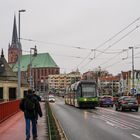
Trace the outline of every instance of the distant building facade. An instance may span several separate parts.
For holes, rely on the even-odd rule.
[[[112,74],[110,74],[106,71],[105,70],[101,70],[101,68],[98,69],[93,71],[88,71],[84,73],[83,74],[82,79],[87,80],[92,80],[96,81],[98,88],[99,95],[107,94],[112,95],[116,94],[117,92],[118,94],[119,84],[119,76],[112,76]]]
[[[121,73],[119,85],[119,93],[122,94],[128,95],[131,94],[140,94],[140,70],[134,70],[134,93],[132,93],[133,84],[132,81],[132,71],[125,71],[127,72],[122,71]]]
[[[50,91],[52,89],[54,89],[60,91],[65,91],[66,87],[77,81],[78,81],[81,79],[81,75],[80,72],[72,72],[68,74],[63,74],[49,75],[48,78],[48,83]]]
[[[110,75],[108,76],[103,76],[98,79],[98,83],[99,93],[101,95],[106,94],[114,96],[114,95],[118,94],[119,86],[120,76],[118,75],[119,76],[114,76]]]

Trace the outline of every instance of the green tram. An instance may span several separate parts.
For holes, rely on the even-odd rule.
[[[87,80],[83,80],[79,81],[69,86],[66,91],[65,100],[65,104],[71,105],[79,108],[96,108],[94,107],[98,106],[98,101],[97,90],[97,86],[95,81]]]

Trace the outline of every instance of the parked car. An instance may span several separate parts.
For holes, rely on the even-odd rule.
[[[54,95],[49,95],[48,97],[48,101],[51,102],[55,102],[55,99]]]
[[[100,107],[105,106],[112,106],[113,108],[113,97],[108,95],[104,95],[106,96],[100,96],[99,99],[99,106],[102,106]]]
[[[136,97],[130,96],[123,96],[119,98],[115,103],[115,108],[117,112],[117,110],[124,111],[126,109],[132,110],[132,109],[136,110],[137,113],[139,108],[138,102]]]

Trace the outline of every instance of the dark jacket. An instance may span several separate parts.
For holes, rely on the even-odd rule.
[[[42,116],[42,112],[39,102],[34,96],[33,94],[28,94],[26,97],[21,100],[20,104],[19,108],[20,106],[20,108],[24,113],[26,118],[30,118],[30,119],[38,117],[37,116],[38,114],[41,118]],[[28,99],[33,101],[35,104],[35,109],[32,111],[28,111],[25,106],[26,100],[28,100]]]
[[[33,94],[36,99],[40,102],[41,101],[41,97],[35,94]]]

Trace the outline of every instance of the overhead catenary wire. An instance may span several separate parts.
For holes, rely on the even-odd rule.
[[[52,44],[61,46],[74,48],[79,49],[88,49],[86,48],[80,47],[78,46],[68,45],[56,43],[48,42],[40,41],[29,39],[25,39],[21,38],[21,39],[29,41],[34,41],[47,44]],[[101,51],[96,48],[97,49],[92,49],[90,49],[90,53],[87,55],[88,56],[84,58],[85,60],[85,58],[88,59],[88,57],[90,60],[89,63],[93,61],[93,59],[96,59],[94,58],[90,59],[89,57],[91,57],[89,56],[93,53],[93,50],[94,50],[94,52],[97,51],[95,52],[100,52],[101,54],[104,53],[108,54],[111,53],[109,54],[118,53],[116,52],[109,52]],[[127,26],[124,28],[119,32],[113,36],[111,36],[113,37],[104,42],[105,44],[110,41],[117,36],[122,32],[128,28],[133,24],[140,19],[140,17],[138,18],[131,23]],[[114,45],[116,44],[113,44],[118,42],[115,42],[109,46],[108,47],[110,48]],[[103,43],[99,45],[98,48],[100,48],[101,47]],[[84,60],[82,60],[80,64],[81,65],[83,61]],[[97,60],[97,55],[96,57]]]
[[[50,42],[41,41],[32,39],[21,38],[21,40],[29,41],[32,42],[36,42],[44,44],[57,45],[58,46],[71,48],[80,49],[88,49],[83,47],[78,46],[70,45],[60,43]]]
[[[123,39],[134,31],[138,28],[140,27],[140,25],[138,25],[130,31],[124,35],[119,39],[113,43],[103,50],[104,53],[106,51],[115,45]],[[93,60],[92,58],[92,61],[87,62],[86,64],[81,67],[82,68],[84,68],[91,63],[91,62],[102,54],[102,52],[101,52],[97,55],[96,56]]]
[[[65,55],[55,54],[51,53],[52,55],[65,57],[75,58],[79,58],[82,59],[84,57],[77,56]],[[24,52],[28,52],[29,53],[31,51],[21,50]]]
[[[123,59],[124,61],[119,60],[115,62],[114,63],[109,65],[103,68],[105,69],[109,68],[115,65],[123,62],[127,59],[128,59],[132,58],[130,56],[125,59]],[[139,52],[135,54],[135,56],[140,54],[140,52]],[[133,57],[136,58],[140,58],[140,57]],[[131,62],[127,63],[130,64],[130,63]],[[130,49],[126,50],[127,51]]]
[[[81,47],[70,45],[57,43],[49,42],[41,41],[30,39],[21,38],[21,40],[29,41],[33,42],[37,42],[45,44],[51,44],[55,45],[53,44],[61,46],[66,47],[77,49],[88,50],[90,50],[90,54],[92,51],[95,51],[95,49]],[[105,54],[113,54],[121,52],[120,51],[120,49],[116,51],[115,50],[111,50],[108,52],[104,52],[100,50],[97,50],[96,48],[96,52],[101,52]],[[21,51],[28,52],[30,51],[23,50]]]
[[[107,63],[111,60],[112,60],[124,52],[128,50],[123,50],[114,56],[108,59],[102,63],[98,65],[105,65]]]
[[[76,67],[76,68],[80,66],[89,56],[90,58],[90,56],[93,52],[93,51],[94,50],[94,52],[96,51],[100,51],[96,49],[98,49],[103,46],[107,43],[113,39],[128,28],[132,25],[139,20],[140,20],[140,17],[139,17],[133,21],[128,25],[114,35],[110,38],[96,47],[95,49],[92,49],[90,49],[90,51],[87,56],[83,58],[83,59]],[[88,49],[86,48],[85,48],[77,46],[63,44],[59,43],[49,42],[41,41],[30,39],[20,38],[23,40],[29,41],[42,43],[47,44],[56,45],[60,46],[73,48],[80,49]],[[115,43],[111,45],[106,49],[108,49],[114,45],[114,44],[118,42],[113,42]],[[106,52],[102,51],[101,54]],[[91,60],[90,61],[91,63]]]
[[[94,49],[95,50],[96,50],[103,46],[110,41],[116,37],[120,34],[127,29],[132,25],[139,20],[140,20],[140,17],[139,17],[133,21],[121,30],[114,35],[110,38],[99,45]],[[88,57],[89,56],[91,55],[91,52],[89,53],[88,54],[76,67],[78,67],[81,63],[82,65],[82,61],[83,63]],[[92,48],[91,51],[93,51],[93,50]]]

